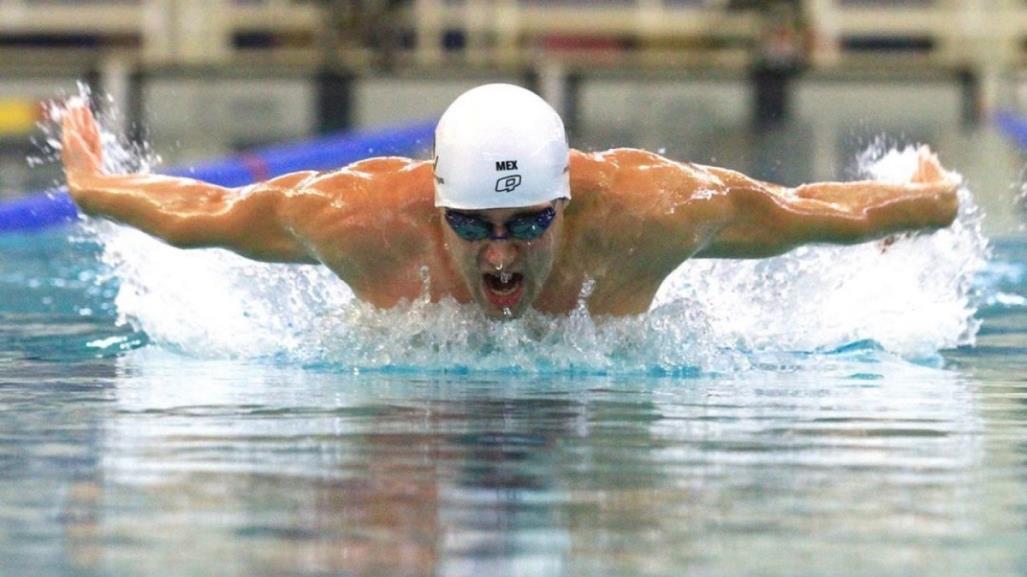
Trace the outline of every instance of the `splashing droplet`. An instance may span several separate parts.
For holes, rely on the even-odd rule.
[[[431,279],[429,267],[425,265],[420,267],[419,271],[421,282],[421,289],[420,300],[426,302],[430,302],[431,296]]]
[[[578,299],[579,304],[583,304],[593,293],[595,289],[596,283],[595,279],[587,275],[586,276],[579,292]]]

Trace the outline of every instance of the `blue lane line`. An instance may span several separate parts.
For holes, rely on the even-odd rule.
[[[76,219],[78,214],[75,206],[67,192],[66,188],[62,187],[50,192],[37,194],[23,198],[3,203],[0,207],[0,233],[32,230],[70,222]]]
[[[294,144],[274,146],[227,158],[208,162],[189,167],[173,168],[162,172],[169,175],[184,176],[228,187],[242,186],[260,180],[302,170],[332,170],[369,157],[413,154],[431,145],[435,125],[433,121],[373,132],[356,132],[316,139]],[[75,221],[79,215],[65,187],[0,204],[0,233],[33,230]]]
[[[1007,111],[998,111],[995,115],[995,120],[1000,129],[1010,138],[1016,142],[1022,148],[1027,150],[1027,118],[1021,115]]]

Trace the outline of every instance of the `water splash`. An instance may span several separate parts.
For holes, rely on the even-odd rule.
[[[972,280],[987,264],[988,244],[981,231],[981,215],[968,189],[959,190],[960,214],[951,227],[928,234],[898,238],[894,243],[873,242],[855,246],[806,246],[776,258],[748,261],[690,261],[681,266],[662,286],[655,302],[659,303],[687,297],[708,311],[714,340],[747,351],[784,350],[820,351],[836,349],[850,343],[871,340],[880,344],[887,350],[907,357],[926,358],[942,349],[973,343],[980,322],[974,317],[980,298]],[[917,149],[910,147],[900,150],[874,151],[865,155],[860,166],[864,177],[891,182],[907,182],[917,166]]]
[[[61,140],[61,121],[65,111],[71,106],[89,102],[96,113],[96,118],[101,127],[100,136],[104,152],[104,170],[113,173],[123,173],[127,172],[148,173],[152,168],[161,164],[162,160],[146,141],[140,142],[130,141],[126,136],[104,129],[110,126],[118,126],[122,125],[120,113],[114,106],[113,96],[107,95],[94,95],[88,84],[78,81],[76,94],[61,94],[55,99],[45,102],[43,106],[44,113],[37,125],[42,138],[35,137],[31,140],[39,152],[25,158],[30,167],[60,162]],[[54,185],[64,184],[60,182]]]
[[[963,188],[959,218],[952,227],[934,233],[850,247],[807,246],[776,258],[746,261],[695,260],[684,263],[665,282],[647,315],[614,319],[592,318],[583,305],[565,317],[552,318],[533,312],[507,323],[488,320],[477,308],[449,300],[433,304],[422,298],[384,311],[355,300],[349,288],[321,266],[257,264],[220,249],[179,251],[128,227],[90,220],[86,230],[104,244],[103,264],[121,283],[115,302],[122,320],[142,330],[159,346],[202,357],[263,359],[364,370],[461,371],[686,374],[702,371],[736,371],[764,365],[788,366],[804,355],[865,347],[911,358],[932,358],[941,349],[972,343],[980,323],[973,317],[979,300],[972,281],[986,263],[988,247],[980,226],[981,216],[969,191]],[[870,178],[905,182],[917,167],[915,149],[875,150],[861,159],[861,171]],[[115,165],[127,156],[135,162],[110,168],[118,170],[139,166],[140,160],[118,140],[103,140]]]

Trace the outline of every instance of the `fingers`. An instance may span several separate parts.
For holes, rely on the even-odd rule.
[[[918,157],[917,168],[911,181],[921,183],[936,183],[948,180],[946,173],[940,163],[936,154],[932,152],[928,146],[923,145],[918,148]]]
[[[82,128],[82,134],[88,148],[92,152],[98,155],[102,152],[102,146],[100,133],[98,125],[93,116],[88,106],[84,106],[80,109]]]
[[[102,148],[99,129],[90,109],[84,102],[77,102],[68,107],[65,118],[65,128],[69,127],[82,137],[88,149],[94,152],[99,152]]]
[[[103,154],[103,150],[99,128],[88,106],[82,99],[77,98],[70,100],[62,118],[63,161],[68,171],[84,171],[96,173],[101,171]]]
[[[101,158],[92,152],[80,134],[73,132],[69,132],[64,134],[63,159],[66,170],[71,174],[78,176],[85,174],[96,174],[101,172]]]

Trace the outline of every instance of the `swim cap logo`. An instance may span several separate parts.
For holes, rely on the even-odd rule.
[[[495,189],[496,192],[513,192],[521,184],[522,180],[521,176],[516,174],[499,178],[497,181]]]
[[[445,179],[437,174],[437,169],[438,163],[440,158],[436,155],[434,159],[433,166],[433,174],[435,179],[438,184],[445,185]]]

